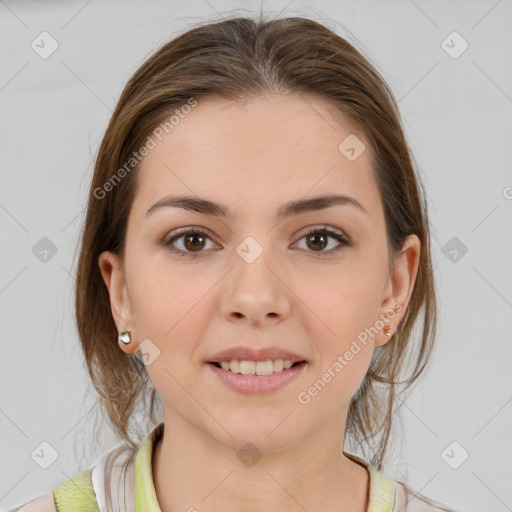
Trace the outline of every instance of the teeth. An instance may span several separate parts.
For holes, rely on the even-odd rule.
[[[269,375],[273,373],[282,371],[284,369],[288,369],[292,366],[293,362],[290,360],[277,359],[279,360],[256,361],[242,360],[238,360],[224,361],[220,362],[221,368],[236,373],[240,373],[244,375]]]

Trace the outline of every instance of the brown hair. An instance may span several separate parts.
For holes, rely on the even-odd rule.
[[[351,401],[347,421],[346,435],[369,456],[369,462],[379,470],[384,462],[400,385],[406,390],[421,374],[430,358],[436,329],[436,299],[431,258],[427,206],[421,182],[415,171],[403,131],[396,102],[387,84],[365,57],[349,42],[318,22],[306,18],[292,17],[268,21],[238,17],[197,25],[164,45],[142,64],[125,86],[105,133],[96,160],[82,234],[76,281],[76,320],[87,368],[100,399],[100,405],[116,435],[135,447],[155,422],[159,396],[149,380],[145,367],[138,357],[128,357],[118,346],[116,325],[111,314],[109,296],[98,265],[98,255],[108,249],[123,258],[127,221],[137,184],[137,165],[127,170],[126,165],[155,128],[190,100],[216,96],[231,99],[249,98],[270,92],[323,98],[361,129],[369,142],[373,170],[384,209],[388,242],[390,269],[408,234],[417,234],[421,243],[420,261],[415,285],[406,313],[392,339],[376,349],[367,374]],[[138,404],[147,423],[139,439],[132,438],[130,425]],[[412,337],[413,327],[423,305],[421,333]],[[406,361],[414,363],[413,369],[406,367]]]

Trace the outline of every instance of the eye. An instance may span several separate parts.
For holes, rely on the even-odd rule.
[[[162,244],[170,249],[171,251],[176,253],[180,256],[188,256],[195,257],[196,253],[200,254],[205,246],[206,241],[208,240],[212,243],[214,247],[220,248],[220,246],[212,242],[208,233],[198,228],[187,228],[184,230],[180,231],[170,238],[163,241]],[[174,243],[182,239],[182,245],[183,249],[174,247]]]
[[[185,228],[176,233],[172,236],[163,240],[161,244],[180,256],[189,257],[196,257],[203,253],[209,240],[213,247],[218,249],[220,246],[212,241],[209,233],[200,228]],[[325,254],[331,254],[336,253],[346,247],[351,245],[348,239],[340,232],[330,229],[326,226],[322,226],[324,227],[312,229],[302,235],[299,241],[306,240],[306,247],[315,249],[313,250],[307,250],[315,257],[320,257]],[[338,242],[338,245],[328,250],[324,250],[329,244],[329,239],[333,239]],[[181,248],[173,245],[180,240]]]
[[[299,241],[305,239],[306,247],[316,249],[308,252],[312,252],[314,257],[321,256],[324,254],[331,254],[336,253],[346,247],[351,245],[347,238],[340,232],[330,229],[326,225],[325,227],[312,229],[302,236]],[[336,240],[339,244],[330,250],[324,250],[329,244],[328,239],[330,238]]]

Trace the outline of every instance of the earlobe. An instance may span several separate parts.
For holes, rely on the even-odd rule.
[[[109,293],[111,309],[112,315],[117,327],[118,333],[122,333],[131,329],[133,335],[133,318],[131,305],[128,296],[124,271],[117,255],[109,251],[105,251],[98,256],[98,263],[104,281]],[[127,348],[125,344],[120,343],[121,348],[128,353],[132,352],[132,347]]]
[[[400,252],[399,252],[394,261],[393,273],[389,278],[387,289],[387,294],[381,305],[380,318],[385,322],[381,332],[375,337],[375,346],[382,346],[391,340],[406,312],[410,298],[414,289],[419,266],[421,246],[419,238],[415,235],[409,235],[405,241]]]

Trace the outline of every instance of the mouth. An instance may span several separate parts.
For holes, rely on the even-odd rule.
[[[284,372],[294,367],[307,364],[306,360],[299,361],[295,361],[279,359],[275,360],[259,361],[237,360],[234,359],[229,361],[216,362],[208,362],[208,364],[212,365],[222,370],[237,374],[245,375],[266,376],[278,373]]]
[[[293,362],[289,360],[286,361],[286,368],[283,360],[255,361],[246,361],[230,360],[232,361],[211,362],[207,362],[206,367],[211,369],[213,376],[224,386],[242,395],[261,395],[275,392],[283,388],[292,381],[297,378],[305,371],[309,364],[305,360]],[[276,371],[274,371],[274,363],[276,366]],[[269,369],[272,364],[272,371]]]

